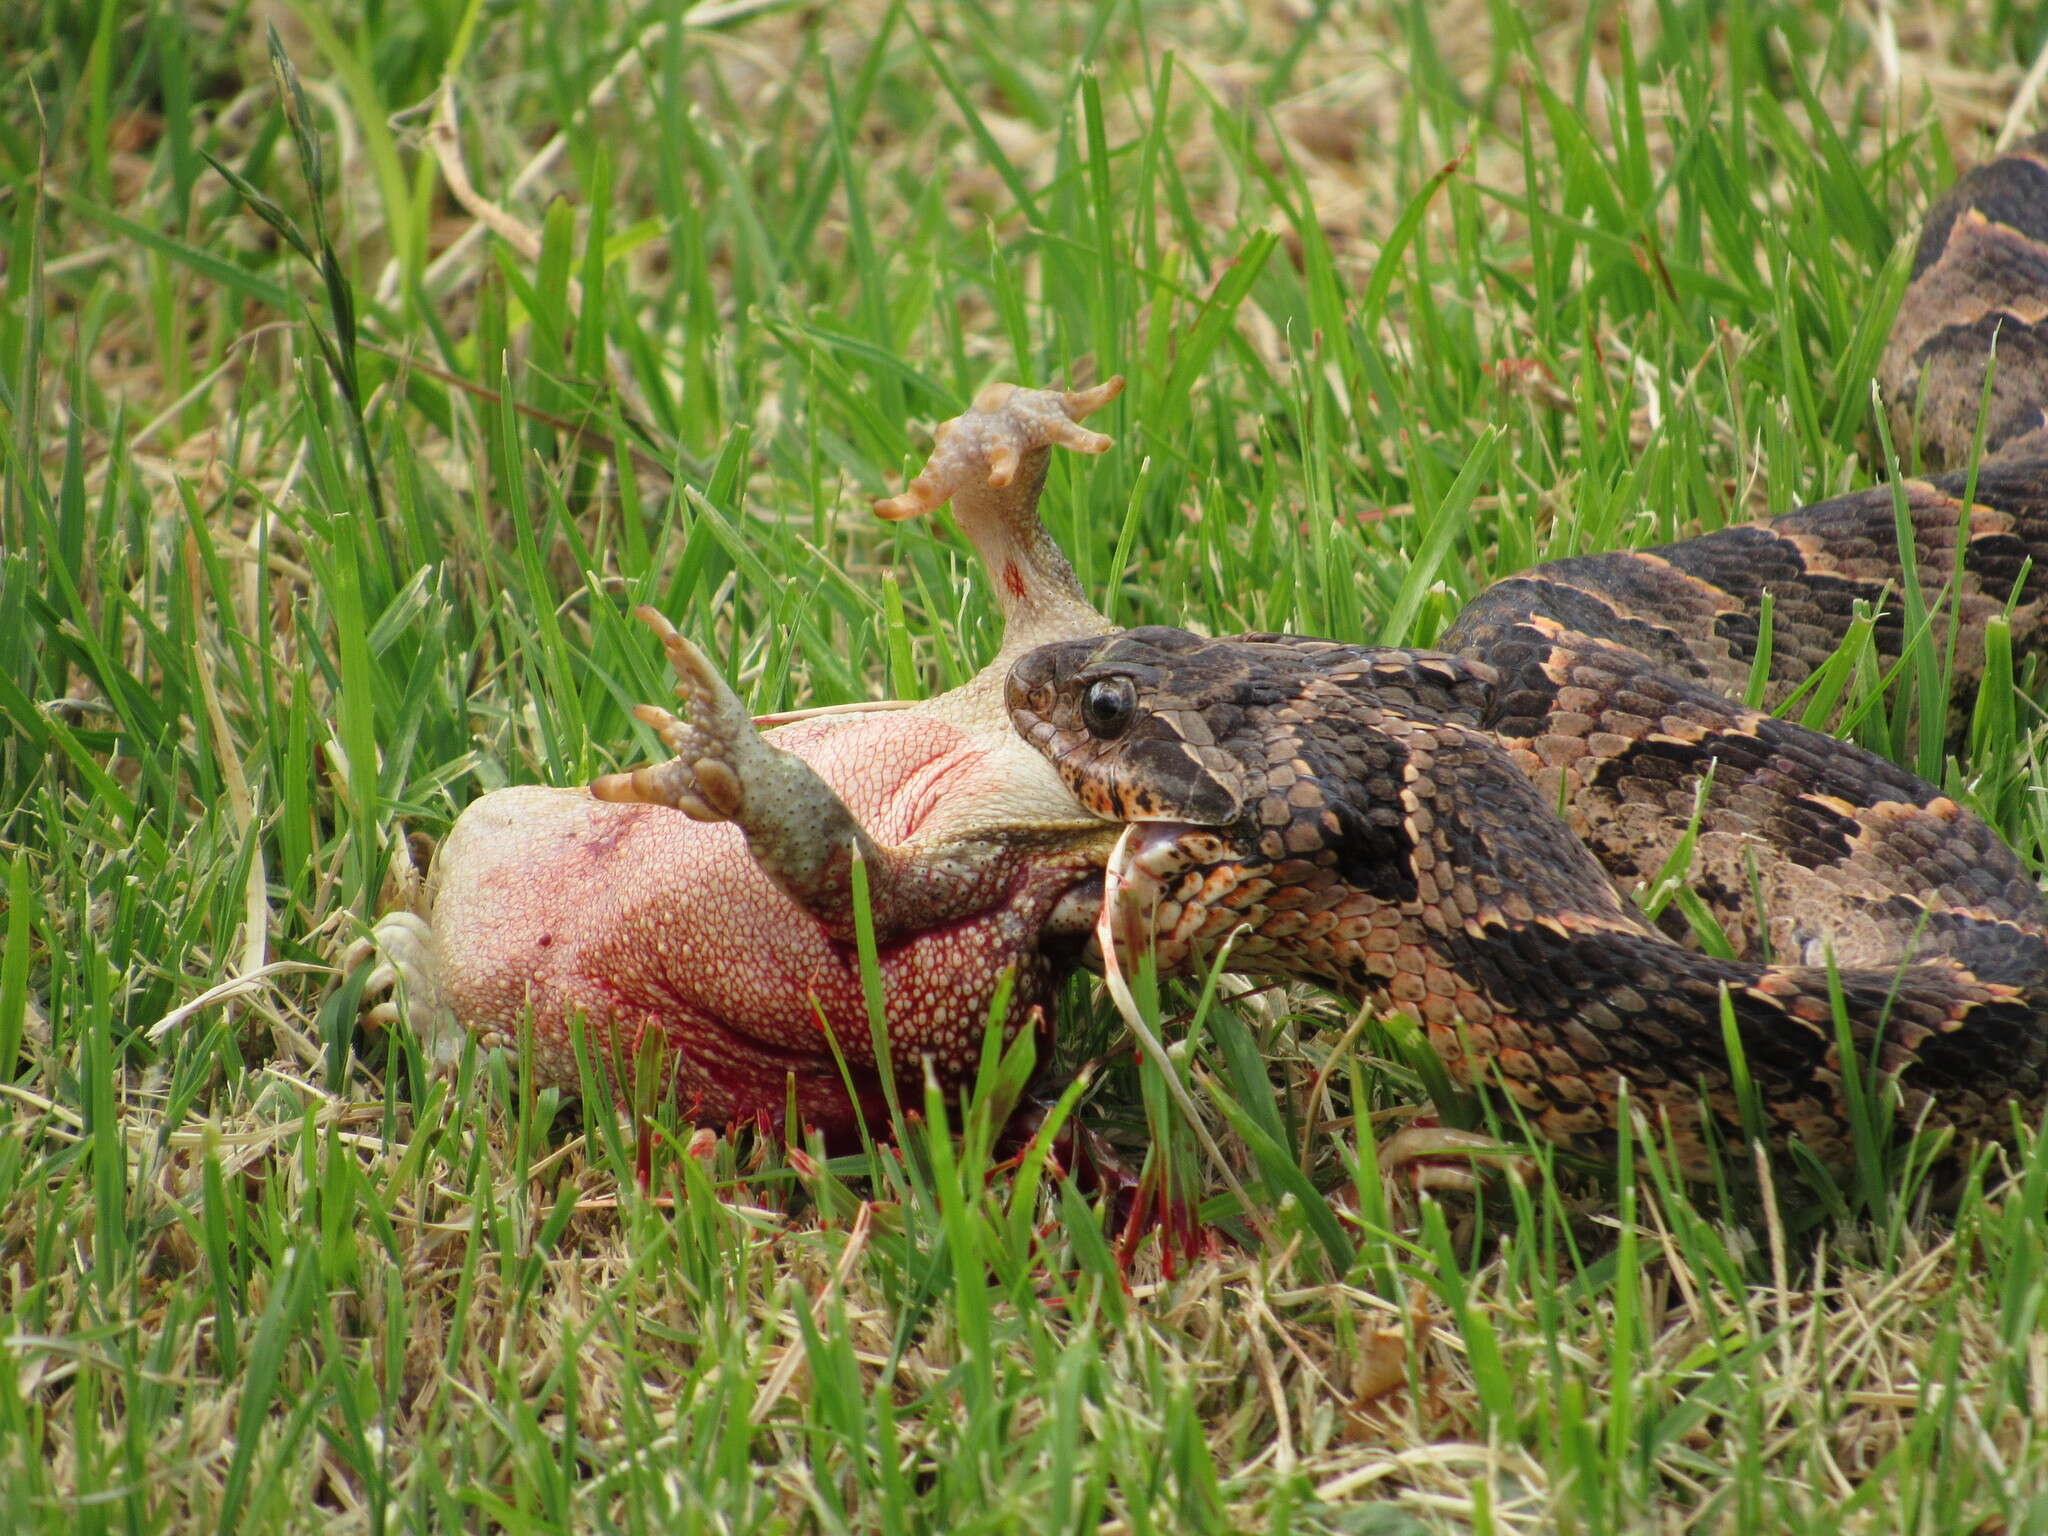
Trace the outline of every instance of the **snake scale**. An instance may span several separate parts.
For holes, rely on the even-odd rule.
[[[2040,646],[2048,588],[2048,135],[1967,175],[1929,216],[1879,379],[1930,463],[1966,464],[1985,418],[1982,466],[1902,482],[1904,517],[1890,483],[1661,548],[1558,560],[1496,583],[1466,607],[1434,651],[1384,649],[1280,634],[1211,639],[1154,627],[1042,645],[1013,666],[1007,696],[1014,724],[1095,813],[1134,824],[1115,868],[1128,939],[1150,938],[1167,965],[1195,964],[1230,937],[1233,970],[1305,978],[1416,1017],[1455,1078],[1504,1086],[1534,1131],[1565,1147],[1595,1153],[1611,1146],[1624,1091],[1667,1121],[1681,1168],[1703,1178],[1713,1167],[1707,1123],[1803,1145],[1837,1169],[1855,1160],[1843,1023],[1858,1061],[1896,1082],[1905,1119],[1996,1138],[2048,1100],[2048,904],[2014,853],[1984,824],[1924,781],[1870,752],[1770,714],[1835,650],[1860,603],[1876,613],[1875,644],[1888,662],[1904,643],[1902,526],[1926,607],[1948,631],[1966,688],[1988,616],[2009,612],[2016,650]],[[1655,877],[1689,838],[1692,885],[1729,940],[1722,958],[1698,948],[1672,908],[1653,924],[1621,893]],[[1754,669],[1766,674],[1762,709],[1740,704]],[[1766,666],[1757,668],[1765,596],[1772,613]]]

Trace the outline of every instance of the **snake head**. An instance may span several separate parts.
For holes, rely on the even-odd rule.
[[[1358,891],[1393,900],[1414,886],[1414,841],[1429,830],[1412,796],[1429,791],[1428,765],[1443,745],[1470,736],[1494,684],[1491,672],[1445,655],[1270,634],[1209,640],[1173,628],[1139,628],[1105,639],[1060,641],[1030,651],[1013,666],[1006,684],[1012,724],[1054,767],[1084,806],[1107,819],[1147,824],[1146,849],[1176,846],[1183,869],[1233,867],[1239,876],[1303,859],[1326,866]]]
[[[1257,930],[1274,913],[1275,930],[1246,940],[1286,969],[1292,952],[1270,948],[1302,922],[1302,912],[1335,900],[1396,901],[1414,897],[1413,842],[1400,797],[1407,760],[1372,689],[1414,704],[1448,695],[1461,674],[1433,675],[1437,658],[1281,636],[1209,640],[1172,628],[1141,628],[1105,639],[1059,641],[1031,650],[1013,665],[1006,683],[1012,725],[1051,763],[1083,805],[1105,818],[1130,824],[1106,870],[1103,911],[1113,930],[1104,951],[1150,942],[1162,967],[1174,969],[1246,920]]]
[[[1110,820],[1224,826],[1239,820],[1248,799],[1245,767],[1226,739],[1244,712],[1232,695],[1239,673],[1183,665],[1188,655],[1208,642],[1176,629],[1148,626],[1114,636],[1055,642],[1035,648],[1013,666],[1006,684],[1006,702],[1018,732],[1048,758],[1081,803]]]

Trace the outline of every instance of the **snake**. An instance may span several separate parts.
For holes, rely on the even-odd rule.
[[[2009,1139],[2048,1102],[2048,904],[2020,859],[1985,822],[1901,765],[1788,717],[1860,619],[1881,666],[1893,665],[1924,621],[1954,663],[1960,714],[1981,673],[1986,627],[2003,617],[2018,655],[2041,646],[2048,595],[2048,134],[1967,173],[1928,215],[1878,377],[1894,423],[1936,469],[1671,544],[1549,561],[1479,593],[1431,649],[1396,649],[1279,633],[1208,638],[1164,625],[1054,641],[1015,661],[1005,691],[1013,725],[1095,815],[1130,825],[1111,868],[1118,943],[1151,942],[1163,966],[1184,969],[1221,958],[1245,975],[1301,978],[1414,1020],[1455,1081],[1503,1089],[1531,1133],[1575,1153],[1610,1154],[1632,1105],[1662,1125],[1679,1169],[1709,1179],[1730,1138],[1805,1149],[1826,1168],[1849,1169],[1868,1151],[1869,1106],[1966,1142]],[[1652,915],[1628,895],[1677,875],[1692,895]]]

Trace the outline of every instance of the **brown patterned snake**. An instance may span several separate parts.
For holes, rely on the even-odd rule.
[[[1888,661],[1904,642],[1899,525],[1906,525],[1925,606],[1951,629],[1966,683],[1988,615],[2010,611],[2016,647],[2039,644],[2048,589],[2048,329],[2048,140],[1967,176],[1930,218],[1881,377],[1934,459],[1966,457],[1989,399],[1981,470],[1903,483],[1903,520],[1887,485],[1662,548],[1556,561],[1494,585],[1469,605],[1432,653],[1263,634],[1214,641],[1163,628],[1051,642],[1018,661],[1008,683],[1012,719],[1092,811],[1135,826],[1117,868],[1166,964],[1194,964],[1233,934],[1232,969],[1308,978],[1414,1016],[1456,1077],[1500,1082],[1543,1137],[1590,1151],[1612,1139],[1622,1087],[1670,1121],[1681,1165],[1698,1176],[1711,1166],[1697,1106],[1739,1135],[1745,1097],[1726,1042],[1734,1034],[1769,1141],[1798,1140],[1835,1167],[1854,1157],[1837,1009],[1862,1059],[1899,1085],[1904,1115],[1974,1137],[1999,1135],[2048,1097],[2048,903],[1991,829],[1910,773],[1861,749],[1768,714],[1831,654],[1859,601],[1882,610],[1876,644]],[[1713,958],[1644,918],[1619,892],[1653,878],[1694,829],[1692,881],[1733,944],[1734,959]],[[1774,613],[1763,710],[1736,704],[1752,674],[1765,595]],[[1992,336],[1998,337],[1994,388],[1983,386]]]

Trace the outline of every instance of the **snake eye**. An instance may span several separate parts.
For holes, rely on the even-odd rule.
[[[1135,687],[1129,678],[1118,676],[1100,679],[1088,686],[1082,698],[1081,709],[1082,720],[1092,735],[1105,740],[1117,737],[1127,729],[1135,715],[1137,703]]]

